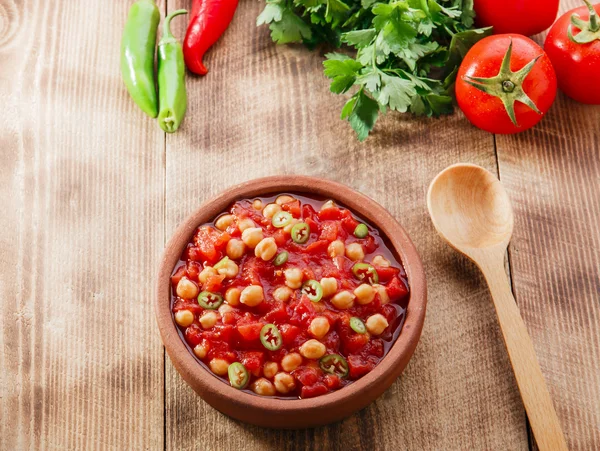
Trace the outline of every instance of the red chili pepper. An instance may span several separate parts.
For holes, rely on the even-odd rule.
[[[184,56],[186,65],[190,71],[200,75],[205,75],[208,71],[202,61],[204,54],[219,38],[225,31],[229,25],[232,19],[238,4],[238,0],[193,0],[191,18],[183,45]]]

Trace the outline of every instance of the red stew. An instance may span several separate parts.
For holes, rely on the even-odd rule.
[[[405,271],[377,230],[334,202],[286,194],[276,197],[238,201],[212,223],[200,226],[195,232],[172,275],[172,308],[174,319],[193,354],[214,373],[238,389],[248,389],[259,395],[302,398],[316,397],[341,388],[371,371],[384,356],[400,333],[409,299],[409,291]]]

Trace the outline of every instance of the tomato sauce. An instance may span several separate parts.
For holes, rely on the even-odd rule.
[[[198,227],[172,273],[172,312],[182,338],[201,364],[232,386],[260,395],[289,398],[307,398],[321,395],[342,388],[370,372],[386,354],[401,332],[410,295],[405,271],[379,231],[344,207],[320,199],[292,194],[238,201],[212,223]]]

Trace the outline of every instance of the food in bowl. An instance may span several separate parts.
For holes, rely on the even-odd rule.
[[[210,223],[198,226],[171,275],[172,313],[181,335],[193,355],[215,375],[235,388],[264,396],[288,398],[312,398],[340,389],[367,374],[381,361],[401,332],[410,295],[406,274],[402,265],[377,229],[333,201],[294,194],[283,194],[276,196],[239,200]]]

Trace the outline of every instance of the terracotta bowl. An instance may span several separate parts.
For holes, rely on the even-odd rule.
[[[160,267],[155,308],[157,320],[162,340],[173,364],[183,378],[205,401],[218,410],[236,419],[259,426],[279,428],[303,428],[326,424],[340,420],[365,407],[382,394],[402,372],[413,354],[421,334],[426,308],[426,283],[422,263],[415,247],[402,227],[384,208],[368,197],[340,184],[327,180],[301,176],[277,176],[254,180],[231,188],[201,206],[180,225],[167,245]],[[170,286],[170,276],[186,245],[198,226],[212,220],[237,200],[281,193],[314,195],[335,200],[367,220],[384,234],[405,268],[411,292],[403,328],[398,338],[388,353],[374,369],[362,378],[335,392],[309,399],[282,399],[263,397],[240,391],[230,386],[201,366],[189,350],[178,333],[171,311]]]

